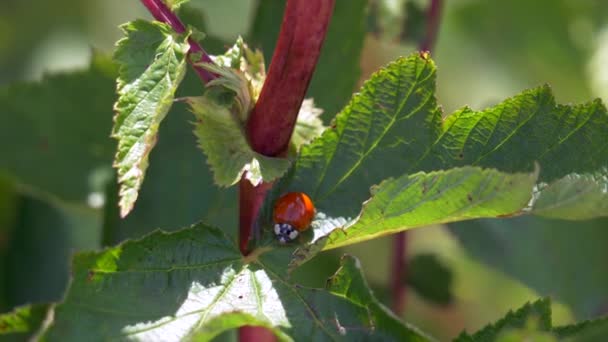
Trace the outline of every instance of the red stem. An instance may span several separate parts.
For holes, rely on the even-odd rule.
[[[255,151],[268,156],[278,156],[286,153],[300,106],[305,95],[319,56],[333,10],[335,0],[289,0],[286,6],[278,40],[272,59],[267,78],[255,107],[251,113],[247,125],[247,131],[251,146]]]
[[[248,119],[246,130],[250,144],[253,150],[264,155],[284,157],[286,155],[299,110],[315,68],[333,11],[335,0],[288,0],[284,14],[279,36],[267,77],[257,102]],[[267,191],[272,187],[272,183],[262,183],[256,187],[252,186],[248,180],[243,178],[240,182],[239,202],[240,206],[239,229],[239,245],[243,254],[249,253],[248,245],[252,235],[258,212],[262,205]],[[256,327],[241,327],[239,331],[239,341],[244,342],[250,341],[261,342],[277,340],[268,329]]]
[[[406,252],[407,254],[407,239],[408,237],[407,232],[403,231],[394,236],[393,245],[393,253],[391,278],[392,300],[392,308],[395,313],[399,315],[403,313],[405,306],[406,288],[404,284],[407,273]]]
[[[402,315],[405,308],[406,289],[405,285],[407,274],[407,264],[406,260],[407,250],[407,244],[408,240],[407,231],[403,231],[394,236],[393,246],[391,282],[392,302],[393,311],[398,315]],[[432,0],[426,14],[427,21],[425,37],[420,44],[419,51],[430,51],[436,42],[441,16],[441,11],[443,4],[443,0]]]
[[[257,102],[248,119],[246,130],[252,149],[261,154],[281,157],[286,155],[299,110],[317,62],[333,10],[335,0],[288,0],[286,6],[277,44],[272,59],[267,77]],[[273,185],[264,183],[255,188],[245,179],[241,179],[239,202],[241,206],[240,217],[239,244],[243,255],[249,252],[247,247],[252,235],[256,215],[264,200],[266,192]]]
[[[249,252],[249,244],[253,230],[254,225],[257,219],[257,214],[261,208],[268,190],[272,187],[272,183],[263,182],[257,186],[253,186],[249,180],[243,178],[239,183],[239,247],[242,254],[246,256]]]
[[[168,24],[172,27],[174,31],[181,34],[185,32],[186,28],[179,18],[170,10],[162,0],[141,0],[142,3],[157,21],[163,22]],[[216,78],[216,75],[201,67],[195,64],[202,62],[209,63],[214,63],[204,49],[196,41],[189,37],[188,42],[190,46],[188,54],[200,54],[200,57],[198,61],[192,61],[189,57],[188,60],[203,82],[206,83]]]

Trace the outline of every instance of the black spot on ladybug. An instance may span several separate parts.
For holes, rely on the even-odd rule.
[[[473,199],[471,194],[467,194],[467,198],[469,202],[473,202]]]

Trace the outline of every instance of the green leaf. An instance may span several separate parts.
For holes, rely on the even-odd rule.
[[[197,119],[195,131],[200,146],[207,156],[208,163],[212,170],[216,184],[224,186],[229,186],[238,182],[243,174],[256,186],[263,181],[271,181],[283,175],[290,166],[289,160],[282,158],[273,158],[262,155],[252,150],[245,136],[241,122],[226,105],[219,102],[217,93],[209,90],[201,97],[188,98],[188,103]]]
[[[331,293],[347,298],[357,305],[366,308],[374,319],[374,329],[376,329],[378,335],[374,334],[373,338],[374,340],[428,341],[432,339],[426,336],[415,328],[401,322],[399,318],[377,300],[371,291],[363,275],[363,271],[359,262],[356,258],[347,255],[341,258],[341,266],[334,276],[328,279],[327,288]]]
[[[597,319],[585,321],[570,325],[565,326],[555,327],[553,330],[556,336],[563,340],[572,342],[577,341],[581,342],[584,341],[598,341],[608,336],[608,317],[605,316]]]
[[[235,185],[243,176],[256,186],[263,181],[270,182],[283,175],[290,166],[289,160],[282,158],[271,158],[258,153],[252,150],[245,134],[244,125],[253,106],[261,90],[265,77],[263,58],[261,53],[250,50],[239,37],[234,46],[223,55],[212,57],[216,65],[206,64],[200,65],[219,76],[207,84],[207,89],[201,97],[190,97],[186,99],[197,120],[195,124],[195,132],[199,145],[206,155],[208,163],[213,172],[216,184],[223,186]]]
[[[531,216],[523,216],[500,220],[478,220],[450,224],[450,229],[470,255],[498,270],[520,281],[541,295],[551,295],[571,308],[576,317],[588,319],[605,310],[608,275],[603,264],[593,260],[608,260],[608,251],[605,246],[608,239],[608,218],[602,218],[586,221],[567,221]]]
[[[347,227],[346,231],[332,231],[324,248],[329,249],[416,227],[424,226],[435,223],[443,223],[482,217],[495,217],[517,213],[529,202],[531,195],[530,191],[537,178],[537,174],[508,174],[486,169],[469,167],[428,173],[419,173],[385,181],[372,191],[372,198],[366,202],[356,223]]]
[[[440,261],[436,255],[432,254],[419,254],[409,259],[405,280],[410,287],[416,291],[419,295],[432,303],[445,306],[450,304],[453,299],[452,289],[453,285],[453,274],[449,268]]]
[[[268,198],[266,208],[281,192],[302,191],[310,195],[320,215],[313,224],[315,241],[324,236],[315,246],[307,246],[312,251],[318,251],[321,243],[325,249],[332,248],[422,225],[481,217],[491,217],[529,212],[534,202],[527,202],[534,187],[544,208],[553,204],[557,197],[542,194],[544,183],[551,184],[557,180],[577,174],[594,174],[597,186],[595,193],[604,193],[608,167],[608,150],[602,137],[608,134],[608,114],[600,101],[574,106],[556,105],[549,88],[543,87],[527,91],[479,113],[465,107],[443,120],[435,101],[435,66],[426,54],[417,54],[395,61],[376,73],[353,98],[348,106],[337,116],[335,126],[325,131],[322,136],[303,148],[291,173]],[[423,178],[437,176],[431,171],[438,170],[455,175],[481,171],[480,169],[454,170],[465,165],[496,169],[493,176],[480,173],[467,184],[449,184],[450,176],[439,184],[455,191],[416,208],[416,215],[401,218],[402,210],[386,213],[381,204],[393,201],[396,209],[400,204],[414,206],[423,198]],[[440,202],[460,203],[467,209],[467,192],[459,193],[468,186],[468,191],[483,192],[494,199],[472,212],[460,214],[458,208]],[[568,210],[576,217],[607,215],[602,206],[595,203],[596,208],[584,213],[576,206]],[[382,184],[371,193],[376,195],[361,208],[361,204],[369,198],[369,187],[391,177],[400,177]],[[529,175],[535,164],[540,166],[539,183]],[[411,183],[417,186],[419,190],[394,190]],[[493,184],[504,190],[504,194],[490,194]],[[261,224],[270,223],[269,214],[261,215]],[[515,188],[504,180],[513,177]],[[471,194],[471,203],[477,201],[475,194]],[[455,210],[455,215],[445,212],[450,208]],[[347,227],[344,231],[328,232]],[[418,197],[406,198],[409,193]],[[379,192],[384,196],[378,201]]]
[[[44,336],[50,340],[70,341],[83,339],[180,340],[195,337],[205,341],[227,329],[251,324],[271,327],[281,340],[309,340],[362,339],[412,336],[423,342],[427,339],[388,313],[374,300],[362,279],[362,275],[353,259],[348,258],[336,275],[330,281],[327,290],[306,288],[292,283],[284,275],[284,271],[272,263],[272,257],[282,257],[281,250],[267,252],[268,258],[256,260],[254,256],[243,259],[235,245],[217,229],[201,225],[170,234],[157,232],[137,241],[130,241],[102,252],[81,254],[76,257],[73,266],[73,280],[64,302],[56,307],[54,321]]]
[[[186,35],[178,35],[167,25],[161,23],[139,20],[120,26],[127,36],[118,42],[114,57],[120,66],[117,90],[119,97],[115,105],[116,113],[112,135],[119,142],[114,164],[118,171],[118,182],[122,185],[119,192],[120,196],[121,217],[126,216],[131,210],[137,198],[148,164],[149,153],[156,143],[158,127],[172,105],[174,94],[186,71],[186,55],[189,48]]]
[[[0,314],[0,338],[4,341],[23,341],[32,339],[35,334],[40,330],[49,313],[50,305],[46,304],[36,304],[16,308],[11,312],[3,314]]]
[[[399,59],[374,75],[336,118],[335,124],[309,145],[303,147],[296,161],[294,173],[286,190],[301,191],[308,193],[318,210],[334,217],[354,217],[359,213],[362,203],[369,198],[369,187],[387,178],[401,176],[416,160],[421,153],[420,146],[430,146],[436,139],[431,133],[440,127],[440,113],[437,108],[433,94],[435,69],[434,62],[415,56]]]
[[[0,171],[23,185],[27,185],[27,191],[39,195],[50,195],[61,200],[79,203],[86,203],[88,199],[103,190],[104,184],[95,182],[96,175],[105,173],[109,171],[115,145],[108,137],[111,127],[112,105],[115,98],[113,93],[114,79],[113,67],[97,55],[87,70],[45,76],[40,82],[22,82],[0,87],[0,107],[2,111],[0,119]]]
[[[104,227],[105,237],[103,242],[107,245],[113,245],[126,239],[139,238],[158,228],[169,230],[190,225],[202,219],[215,225],[225,228],[227,233],[236,233],[238,222],[237,196],[235,188],[221,189],[214,185],[212,172],[205,163],[205,157],[197,146],[195,137],[192,133],[192,126],[187,119],[191,114],[184,103],[175,103],[159,131],[160,140],[150,158],[150,166],[139,196],[137,206],[126,218],[121,219],[118,210],[118,184],[112,184],[107,199]],[[200,91],[201,83],[193,72],[186,77],[179,91],[186,93]]]
[[[366,10],[368,1],[364,0],[337,0],[334,9],[332,17],[315,72],[311,81],[307,96],[313,98],[319,107],[324,109],[324,118],[327,122],[343,107],[350,97],[358,81],[360,73],[360,57],[366,32],[365,27]],[[270,62],[278,36],[286,1],[280,0],[266,0],[259,3],[250,34],[249,40],[253,46],[262,48],[266,60]]]
[[[527,90],[495,106],[482,111],[475,111],[465,108],[454,113],[445,120],[441,136],[425,153],[422,159],[415,167],[430,170],[449,166],[472,165],[497,168],[502,171],[519,172],[532,169],[534,163],[539,162],[541,169],[539,181],[549,183],[573,173],[604,175],[608,172],[608,148],[602,139],[608,131],[608,115],[606,109],[600,100],[578,105],[557,105],[548,85],[535,89]]]
[[[372,198],[365,203],[359,216],[354,219],[348,218],[339,222],[334,218],[324,218],[324,213],[319,213],[312,225],[314,244],[302,247],[297,253],[297,257],[292,267],[308,259],[321,250],[331,249],[371,239],[416,227],[482,217],[494,217],[515,214],[527,205],[531,197],[531,190],[537,180],[537,173],[508,174],[489,169],[468,167],[428,173],[419,173],[385,181],[372,189]]]
[[[505,317],[493,324],[489,325],[472,335],[470,335],[464,332],[455,339],[455,342],[482,341],[495,341],[502,333],[507,332],[512,329],[524,328],[532,319],[535,323],[535,328],[539,331],[551,331],[551,304],[549,299],[542,299],[532,303],[527,303],[521,308],[514,312],[510,311]]]

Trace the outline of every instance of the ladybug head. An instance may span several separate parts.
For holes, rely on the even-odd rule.
[[[298,237],[299,233],[291,224],[285,223],[278,223],[274,225],[274,231],[277,238],[280,243],[286,243],[290,242],[294,240]]]

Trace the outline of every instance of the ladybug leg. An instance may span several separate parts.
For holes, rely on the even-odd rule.
[[[288,243],[296,239],[299,234],[297,230],[291,225],[286,223],[278,223],[274,225],[274,232],[279,242],[283,244]]]

